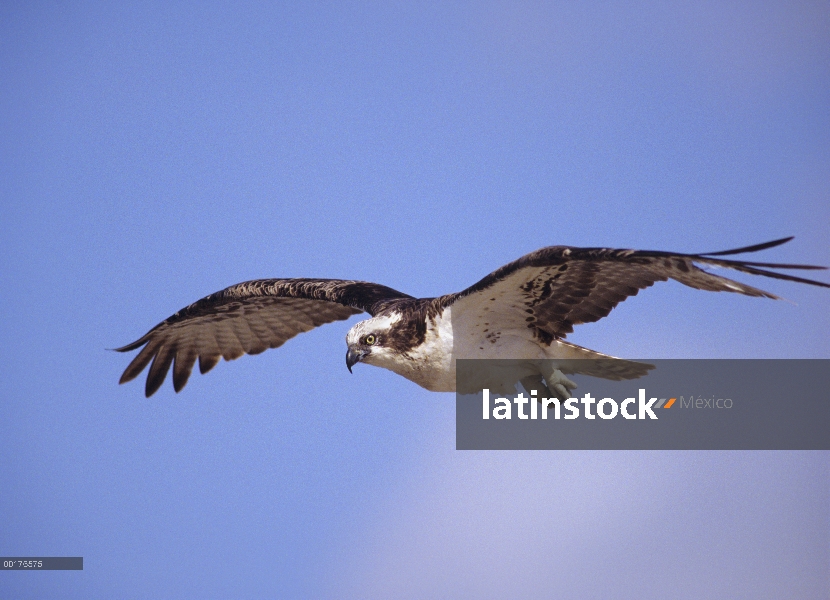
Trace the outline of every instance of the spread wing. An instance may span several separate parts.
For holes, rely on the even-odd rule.
[[[692,254],[600,248],[548,247],[524,256],[492,273],[464,291],[435,299],[440,307],[452,306],[453,318],[465,316],[480,327],[482,333],[495,326],[502,330],[528,327],[535,337],[547,343],[571,333],[575,325],[597,321],[606,316],[620,302],[657,282],[673,279],[693,288],[704,290],[734,292],[752,296],[778,299],[774,294],[701,270],[696,264],[727,268],[747,273],[824,287],[830,284],[771,271],[768,269],[825,269],[816,266],[749,262],[716,258],[722,256],[757,251],[777,246],[790,241],[791,237],[743,248],[703,254]]]
[[[255,354],[280,346],[292,337],[326,323],[346,319],[352,315],[364,312],[374,315],[395,300],[412,298],[388,287],[368,282],[316,279],[269,279],[244,282],[207,296],[174,314],[134,342],[115,350],[125,352],[144,347],[124,371],[119,383],[131,382],[152,362],[146,382],[145,393],[148,398],[161,386],[172,363],[174,388],[177,393],[184,387],[198,358],[201,373],[206,373],[216,365],[220,359],[233,360],[245,354]]]

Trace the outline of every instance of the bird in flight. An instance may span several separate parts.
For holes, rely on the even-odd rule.
[[[721,267],[756,275],[830,288],[830,284],[768,270],[773,269],[823,270],[818,266],[738,261],[719,257],[768,249],[791,241],[792,237],[727,251],[693,254],[619,249],[552,246],[537,250],[503,266],[463,291],[434,298],[416,298],[382,285],[360,281],[328,279],[262,279],[237,284],[201,299],[161,322],[136,341],[115,350],[124,353],[142,348],[125,370],[119,383],[131,382],[151,363],[144,391],[148,398],[160,388],[172,364],[174,389],[178,393],[185,385],[198,358],[200,373],[208,373],[223,357],[226,361],[278,347],[299,333],[364,312],[371,315],[348,330],[346,364],[349,370],[359,362],[386,368],[431,391],[456,391],[456,359],[601,359],[605,363],[614,358],[564,341],[575,325],[598,321],[622,301],[657,282],[672,279],[696,289],[779,299],[771,293],[704,271],[696,265]],[[641,376],[651,366],[619,360],[620,367],[602,376],[611,379],[628,379]],[[561,399],[575,385],[556,372],[544,374],[547,383]]]

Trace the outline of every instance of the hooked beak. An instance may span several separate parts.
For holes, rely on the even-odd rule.
[[[368,353],[367,351],[363,350],[357,350],[357,351],[350,347],[347,352],[346,357],[346,364],[348,369],[351,374],[352,371],[352,367],[357,363],[361,361]]]

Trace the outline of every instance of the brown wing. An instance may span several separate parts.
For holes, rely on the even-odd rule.
[[[172,363],[174,388],[177,393],[184,387],[198,357],[201,374],[207,373],[220,359],[233,360],[245,354],[258,354],[269,348],[276,348],[298,334],[330,322],[346,319],[352,315],[367,312],[373,315],[396,300],[412,298],[385,286],[366,282],[312,279],[269,279],[241,283],[210,295],[181,310],[152,329],[139,340],[115,350],[122,352],[143,348],[123,373],[119,383],[128,382],[138,376],[152,360],[144,392],[148,398],[160,388]]]
[[[659,281],[673,279],[693,288],[711,291],[724,291],[777,299],[775,295],[735,281],[709,273],[697,267],[694,263],[727,268],[747,273],[824,287],[830,284],[774,272],[766,269],[825,269],[817,266],[749,262],[721,259],[712,257],[761,250],[782,244],[793,238],[786,238],[758,245],[708,254],[691,254],[599,248],[548,247],[529,254],[499,269],[464,291],[435,299],[440,306],[452,305],[454,317],[464,311],[470,311],[476,320],[504,329],[528,326],[536,336],[548,342],[555,338],[563,338],[573,331],[574,325],[596,321],[608,315],[618,303]]]

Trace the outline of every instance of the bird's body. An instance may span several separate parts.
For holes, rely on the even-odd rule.
[[[185,385],[197,359],[204,374],[223,357],[227,360],[277,347],[297,334],[366,311],[372,317],[353,326],[347,334],[347,367],[362,362],[388,369],[429,390],[447,392],[456,390],[456,359],[521,359],[531,365],[544,359],[613,359],[605,355],[568,343],[563,339],[578,324],[596,321],[608,314],[618,303],[659,281],[672,279],[701,290],[734,292],[757,297],[777,298],[773,294],[703,271],[693,263],[723,267],[758,275],[825,287],[830,284],[779,273],[767,269],[822,269],[814,266],[755,263],[723,259],[718,256],[762,250],[787,242],[790,238],[740,249],[696,255],[664,252],[554,246],[541,249],[502,267],[462,292],[420,300],[379,284],[348,280],[292,279],[257,280],[235,285],[206,297],[181,310],[120,351],[142,349],[122,375],[121,384],[134,378],[152,361],[144,393],[149,397],[159,388],[172,364],[174,388],[178,391]],[[629,379],[644,374],[644,365],[617,360],[596,375],[613,379]],[[526,375],[553,386],[561,374],[532,368]],[[558,397],[568,392],[559,387]]]
[[[525,334],[526,327],[500,329],[495,335],[485,330],[492,324],[475,314],[466,314],[458,310],[453,316],[453,306],[442,309],[433,316],[424,316],[425,334],[422,343],[405,352],[372,352],[360,362],[388,369],[431,391],[440,392],[452,392],[456,390],[456,360],[460,358],[467,359],[491,359],[520,358],[527,360],[559,359],[563,360],[613,358],[561,340],[553,340],[548,345]],[[396,326],[409,317],[407,311],[392,308],[388,314],[365,321],[361,327],[352,329],[347,337],[347,346],[357,345],[363,332],[374,331],[381,332]],[[479,331],[479,336],[466,335],[471,331]],[[427,305],[431,299],[420,301]],[[462,333],[454,336],[454,329]]]

